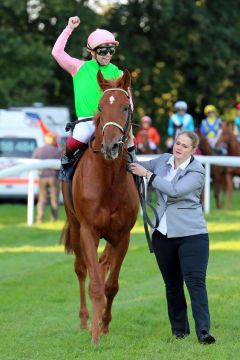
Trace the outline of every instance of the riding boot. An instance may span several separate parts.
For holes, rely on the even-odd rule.
[[[66,142],[65,147],[65,151],[61,159],[61,166],[59,175],[59,179],[64,181],[68,181],[71,180],[74,172],[74,165],[86,148],[87,146],[88,145],[77,140],[72,137],[69,137]]]

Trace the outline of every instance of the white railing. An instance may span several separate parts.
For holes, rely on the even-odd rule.
[[[34,160],[29,163],[17,165],[6,169],[0,170],[0,178],[3,178],[11,176],[15,176],[23,172],[28,172],[28,202],[27,219],[27,223],[30,227],[33,223],[34,215],[34,176],[33,171],[39,169],[49,168],[60,169],[60,161],[52,159],[53,160]],[[194,157],[205,165],[206,176],[205,176],[204,199],[204,210],[207,215],[210,211],[210,169],[211,165],[227,166],[236,167],[240,167],[240,157],[220,156],[203,156],[199,155]],[[138,155],[137,157],[139,161],[145,161],[153,159],[160,155]]]

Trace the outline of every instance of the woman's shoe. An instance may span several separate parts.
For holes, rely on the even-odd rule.
[[[181,331],[177,331],[173,333],[173,337],[174,335],[176,339],[179,340],[186,338],[186,337],[190,335],[188,333],[180,332]]]
[[[206,331],[204,329],[198,337],[199,343],[202,344],[206,345],[215,343],[216,341],[214,337]]]

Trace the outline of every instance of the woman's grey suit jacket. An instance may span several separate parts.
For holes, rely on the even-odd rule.
[[[150,182],[152,186],[156,189],[158,201],[156,210],[160,220],[166,210],[167,231],[167,235],[169,238],[174,237],[178,237],[194,235],[208,232],[205,219],[204,218],[200,198],[204,186],[205,172],[204,168],[201,163],[192,157],[191,161],[187,167],[183,170],[179,168],[175,176],[172,181],[165,180],[164,178],[168,172],[171,165],[167,163],[172,154],[164,153],[157,158],[149,161],[138,162],[136,156],[133,157],[134,160],[156,175],[151,177]],[[167,194],[167,201],[164,200],[163,194]]]

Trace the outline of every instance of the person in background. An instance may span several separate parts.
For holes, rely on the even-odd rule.
[[[139,131],[137,133],[135,139],[137,145],[140,152],[147,146],[153,153],[158,153],[159,149],[159,146],[161,138],[160,135],[155,127],[151,126],[152,124],[152,118],[146,115],[141,118],[140,123],[141,127]],[[147,145],[145,140],[145,139],[147,140]]]
[[[236,106],[237,113],[236,116],[234,123],[234,132],[237,137],[237,138],[240,143],[240,103],[237,103]]]
[[[173,336],[181,340],[190,334],[187,312],[187,304],[184,292],[184,281],[186,285],[190,295],[193,316],[195,321],[195,328],[198,339],[201,344],[211,344],[215,342],[215,338],[210,333],[210,318],[206,285],[206,273],[209,255],[209,241],[208,232],[201,204],[201,195],[205,180],[205,170],[201,163],[195,159],[193,155],[199,141],[197,134],[190,131],[181,131],[176,136],[173,148],[173,155],[166,153],[153,160],[137,163],[131,163],[129,166],[132,173],[145,178],[152,187],[156,189],[158,198],[156,211],[160,220],[159,226],[155,228],[152,237],[152,245],[158,265],[165,283],[169,317]],[[135,162],[136,158],[133,150],[132,155]]]
[[[194,122],[193,117],[189,114],[187,112],[188,106],[186,102],[184,101],[177,101],[174,106],[175,109],[175,113],[169,118],[168,127],[168,136],[174,138],[177,132],[181,130],[182,131],[183,130],[194,131]]]
[[[49,199],[50,200],[51,210],[51,219],[53,222],[58,220],[59,196],[59,184],[58,175],[59,171],[52,169],[44,169],[39,172],[39,191],[37,207],[37,222],[38,224],[42,223],[45,213],[45,209]],[[57,141],[56,139],[56,135],[50,132],[45,135],[45,140],[46,144],[44,146],[37,148],[34,152],[32,156],[33,159],[60,159],[61,156],[60,151],[56,146]]]
[[[104,29],[97,29],[90,34],[87,40],[87,49],[91,56],[91,60],[82,60],[72,57],[66,53],[65,48],[68,40],[72,33],[80,24],[80,19],[77,15],[69,18],[67,27],[63,31],[58,38],[52,50],[52,55],[61,67],[71,75],[73,80],[75,103],[75,108],[78,119],[93,117],[98,110],[98,103],[103,93],[99,86],[97,79],[97,74],[99,69],[105,79],[117,79],[121,77],[123,73],[117,66],[111,63],[112,58],[119,43],[111,32]],[[90,139],[93,135],[95,131],[95,126],[94,121],[80,122],[74,127],[73,134],[66,141],[65,153],[61,162],[63,168],[60,173],[61,180],[68,180],[67,172],[68,164],[72,161],[75,150],[84,150]],[[131,147],[135,144],[130,144],[127,146]],[[131,95],[129,89],[129,95]]]
[[[218,117],[217,116],[217,110],[215,106],[213,105],[206,105],[204,109],[204,113],[206,117],[206,118],[201,121],[200,126],[200,132],[205,136],[206,136],[211,147],[214,149],[219,136],[220,131],[222,126],[222,120]]]

